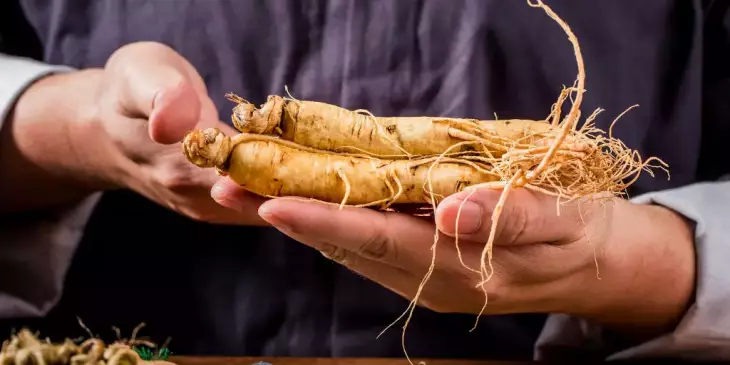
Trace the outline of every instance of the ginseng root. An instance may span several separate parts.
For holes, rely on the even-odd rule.
[[[79,344],[69,338],[61,343],[53,343],[48,339],[42,340],[29,330],[24,328],[9,339],[4,341],[0,353],[0,365],[176,365],[163,359],[158,360],[154,359],[144,360],[132,347],[141,344],[151,347],[155,346],[149,342],[135,339],[136,333],[144,324],[136,328],[130,340],[119,339],[107,346],[102,340],[92,337]],[[87,328],[79,321],[83,328]]]
[[[496,156],[522,144],[526,146],[535,142],[525,138],[547,131],[551,125],[544,121],[523,120],[519,119],[485,121],[472,119],[437,117],[377,117],[365,110],[352,111],[335,105],[313,101],[302,101],[271,94],[259,110],[253,104],[234,94],[227,94],[228,99],[237,103],[231,116],[234,125],[241,133],[272,135],[314,149],[338,152],[362,153],[377,157],[394,159],[426,155],[438,155],[449,149],[454,153],[473,150],[474,145],[462,145],[455,149],[450,148],[462,141],[479,141]]]
[[[387,207],[393,204],[431,204],[432,195],[443,197],[459,192],[466,186],[499,180],[499,176],[491,173],[480,163],[461,159],[448,159],[432,168],[432,163],[437,157],[406,160],[386,160],[317,151],[272,137],[242,133],[229,138],[217,129],[212,128],[187,134],[184,143],[186,156],[200,167],[215,167],[221,172],[246,189],[261,196],[269,197],[292,196],[309,198],[321,201],[364,207],[369,206]],[[426,193],[424,189],[430,177],[433,194]]]

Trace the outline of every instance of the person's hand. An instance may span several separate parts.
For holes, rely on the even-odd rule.
[[[241,189],[228,190],[228,194],[236,194],[236,199],[244,202],[233,210],[225,208],[211,199],[211,193],[215,198],[217,191],[210,191],[220,178],[213,169],[200,169],[185,159],[179,143],[187,132],[193,129],[215,127],[230,135],[235,134],[235,130],[220,121],[218,114],[201,77],[191,64],[170,48],[156,43],[136,43],[121,48],[111,56],[105,68],[99,100],[98,118],[107,134],[118,148],[124,172],[114,179],[162,205],[195,219],[213,223],[262,223],[256,213],[256,209],[263,200],[245,192]]]
[[[21,180],[33,182],[20,184],[13,191],[20,191],[25,186],[47,186],[46,195],[55,189],[59,195],[66,195],[72,188],[82,192],[126,188],[133,190],[163,206],[199,221],[230,224],[266,224],[255,212],[262,200],[230,185],[225,192],[235,195],[238,203],[235,210],[223,207],[210,197],[217,194],[214,185],[220,178],[213,169],[201,169],[188,162],[179,143],[188,131],[199,128],[215,127],[229,134],[235,134],[234,129],[221,122],[201,77],[190,63],[169,47],[158,43],[140,42],[124,46],[112,54],[103,69],[90,69],[47,77],[33,85],[21,98],[16,109],[13,141],[18,147],[17,157],[8,158],[9,164],[26,159],[33,163],[24,163],[23,172],[30,166],[38,166],[36,176],[24,176]],[[28,200],[43,196],[29,191],[17,205],[29,206]]]
[[[621,200],[606,202],[587,202],[562,206],[558,215],[555,198],[519,188],[510,194],[499,221],[493,253],[494,274],[485,285],[489,301],[483,313],[493,314],[537,312],[569,313],[593,319],[618,329],[625,328],[634,333],[647,333],[671,327],[684,310],[694,288],[693,236],[689,225],[678,215],[662,207],[638,205]],[[259,211],[263,218],[289,236],[320,251],[326,256],[411,300],[431,263],[435,229],[434,221],[408,215],[355,208],[340,209],[336,206],[285,199],[274,199],[263,204]],[[435,254],[435,268],[420,297],[419,304],[439,312],[479,313],[484,305],[484,291],[478,285],[481,275],[465,268],[462,263],[479,272],[481,254],[489,235],[492,211],[501,191],[481,190],[470,197],[462,209],[459,224],[459,245],[462,261],[457,254],[454,237],[456,214],[467,192],[456,194],[446,199],[438,206],[435,216],[440,232]]]

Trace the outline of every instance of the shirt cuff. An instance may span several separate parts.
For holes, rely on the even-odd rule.
[[[54,65],[50,65],[27,58],[16,57],[3,54],[0,54],[0,88],[0,129],[17,99],[26,88],[41,78],[54,73],[67,72],[75,70],[66,66]]]
[[[588,352],[601,359],[612,360],[631,360],[643,358],[664,358],[706,361],[730,361],[730,272],[730,181],[722,180],[717,182],[699,183],[676,189],[649,193],[632,199],[635,203],[660,205],[679,213],[695,223],[696,284],[694,301],[674,331],[635,346],[623,348],[609,337],[600,327],[578,318],[565,315],[550,315],[536,346],[536,359],[549,359],[566,358],[561,353],[573,352],[576,348]]]

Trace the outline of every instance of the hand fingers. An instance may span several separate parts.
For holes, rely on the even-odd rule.
[[[287,235],[300,242],[318,250],[331,259],[375,281],[406,298],[412,299],[434,259],[435,269],[422,294],[420,303],[434,310],[466,312],[478,311],[482,303],[483,293],[475,287],[480,278],[461,266],[453,241],[447,237],[440,237],[437,249],[433,250],[435,228],[433,223],[420,218],[396,213],[383,213],[363,208],[346,208],[339,210],[339,206],[281,198],[264,202],[258,212],[264,219]],[[466,243],[461,248],[465,264],[479,268],[478,262],[483,244],[473,245]],[[455,291],[462,294],[457,296],[448,296]]]
[[[581,215],[575,206],[561,206],[558,216],[556,198],[524,189],[515,189],[510,192],[499,219],[494,244],[522,244],[570,242],[576,239],[581,226]],[[459,239],[487,243],[492,225],[492,214],[502,192],[501,190],[481,189],[469,196],[469,192],[461,192],[448,197],[436,209],[436,220],[441,232],[455,238],[458,227]],[[457,213],[459,216],[457,228]]]
[[[367,209],[348,208],[341,210],[334,206],[313,202],[296,201],[285,198],[266,201],[260,208],[259,213],[262,218],[290,237],[319,251],[326,257],[372,280],[406,298],[411,299],[422,278],[414,276],[412,272],[423,273],[423,265],[429,265],[431,258],[428,248],[433,236],[433,229],[420,230],[410,222],[404,222],[408,217],[397,215],[386,215]],[[388,227],[400,227],[402,235],[393,236],[394,231]],[[403,240],[410,235],[408,242]]]
[[[218,179],[211,189],[210,195],[217,204],[237,212],[257,212],[261,204],[263,204],[267,199],[255,195],[247,191],[237,184],[228,178],[224,177]]]
[[[149,119],[148,132],[152,140],[159,143],[170,144],[180,141],[186,132],[194,127],[200,118],[202,101],[200,93],[196,88],[197,81],[191,77],[191,66],[178,54],[170,48],[160,44],[144,42],[123,47],[112,56],[107,64],[106,69],[115,79],[114,84],[118,89],[117,101],[122,113],[131,118]]]
[[[412,295],[407,294],[414,292],[420,279],[415,277],[412,273],[397,267],[381,262],[370,260],[358,254],[340,247],[315,240],[307,240],[309,246],[315,249],[327,258],[367,278],[408,299],[412,299]],[[291,237],[298,240],[302,238],[295,235]]]
[[[407,300],[412,300],[419,289],[419,285],[423,282],[425,270],[419,269],[412,271],[385,263],[368,259],[361,255],[338,246],[332,245],[315,240],[310,240],[311,247],[319,251],[326,257],[394,292]],[[445,312],[476,313],[480,309],[482,302],[482,292],[473,289],[474,284],[466,280],[461,281],[453,277],[443,281],[442,271],[436,271],[435,275],[429,276],[428,281],[420,294],[418,304],[434,310]],[[303,238],[295,233],[292,238],[299,240]],[[448,295],[459,291],[462,295]],[[453,273],[447,269],[445,272]]]
[[[433,241],[434,229],[429,223],[416,218],[398,214],[385,214],[368,209],[348,208],[339,210],[338,206],[285,198],[266,201],[258,210],[262,218],[288,235],[303,243],[315,248],[327,245],[336,246],[371,260],[405,268],[414,268],[418,270],[432,261],[429,248]]]
[[[199,96],[195,92],[190,84],[184,82],[179,84],[163,89],[156,96],[153,102],[152,111],[149,116],[149,121],[148,132],[151,139],[157,143],[168,144],[179,142],[189,130],[193,129],[197,123],[201,113]]]
[[[199,192],[201,193],[187,194],[178,206],[181,213],[200,221],[213,224],[232,225],[261,226],[268,226],[268,223],[261,218],[257,213],[257,209],[264,200],[254,196],[250,196],[245,206],[241,206],[233,210],[219,204],[212,200],[209,193]]]

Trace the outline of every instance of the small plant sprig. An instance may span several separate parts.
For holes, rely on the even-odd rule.
[[[159,360],[166,361],[171,353],[168,348],[162,348],[155,352],[147,346],[140,346],[142,347],[133,346],[132,349],[139,355],[142,360],[147,361],[154,361]]]

